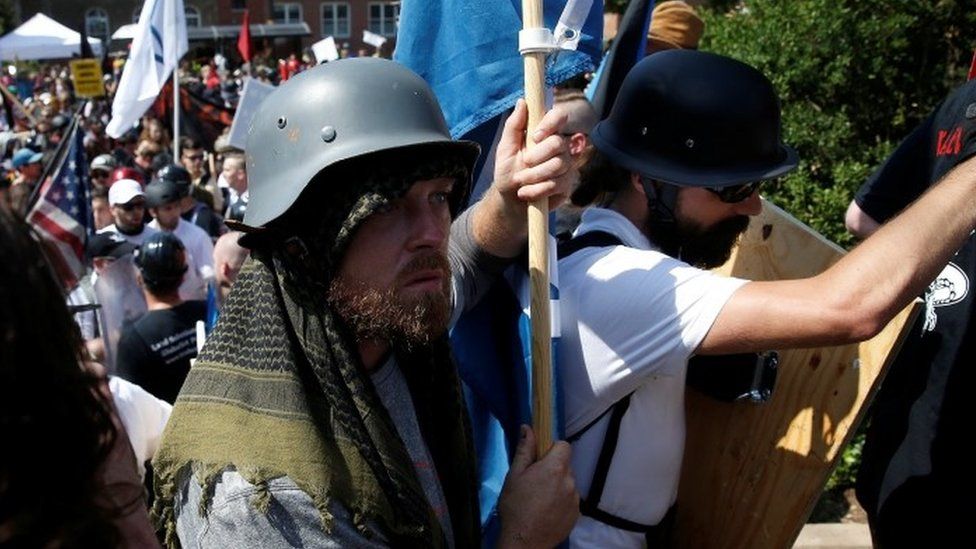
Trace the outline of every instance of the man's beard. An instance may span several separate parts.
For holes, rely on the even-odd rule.
[[[739,215],[722,221],[707,229],[696,223],[682,220],[667,224],[659,223],[653,225],[648,232],[653,242],[664,252],[698,268],[709,269],[720,266],[728,260],[739,237],[749,225],[749,216]]]
[[[328,299],[330,305],[352,330],[356,341],[383,340],[409,348],[426,345],[446,332],[451,314],[450,298],[451,294],[450,264],[441,252],[433,252],[413,259],[397,276],[391,288],[383,289],[370,288],[359,282],[338,277],[330,284]],[[432,269],[442,270],[444,283],[438,290],[407,296],[398,291],[410,276],[417,272]]]
[[[131,236],[140,234],[144,230],[144,226],[141,222],[136,224],[130,225],[124,225],[116,221],[116,227],[121,234]]]

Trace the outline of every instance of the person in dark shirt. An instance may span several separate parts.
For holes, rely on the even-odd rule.
[[[194,199],[203,203],[215,212],[224,212],[224,196],[216,184],[216,180],[207,169],[207,154],[203,144],[200,140],[185,136],[180,139],[180,157],[178,163],[187,170],[191,179],[191,194]]]
[[[976,276],[976,232],[969,235],[922,294],[926,305],[889,369],[872,406],[871,421],[865,437],[856,484],[856,496],[867,514],[874,547],[952,546],[967,533],[968,516],[972,506],[968,480],[972,461],[964,448],[971,431],[971,392],[975,386],[972,366],[976,355],[976,305],[971,282]],[[859,189],[846,214],[847,230],[864,239],[919,198],[962,161],[976,154],[976,80],[971,80],[953,91],[899,146]],[[914,260],[906,254],[902,261]]]
[[[203,301],[182,301],[179,296],[179,287],[187,270],[186,251],[180,240],[170,233],[161,232],[148,237],[139,249],[136,260],[140,274],[140,280],[149,310],[145,315],[124,328],[118,346],[117,372],[119,376],[138,385],[158,398],[173,404],[190,368],[190,360],[197,355],[196,325],[198,321],[205,321],[206,305]]]
[[[191,176],[187,170],[181,166],[174,164],[170,164],[160,169],[156,174],[156,180],[168,180],[174,182],[180,188],[181,202],[181,217],[186,221],[200,227],[206,231],[213,241],[226,231],[222,217],[203,202],[195,198],[192,194]]]

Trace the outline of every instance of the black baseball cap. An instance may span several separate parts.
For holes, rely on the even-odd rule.
[[[117,259],[134,252],[136,246],[128,241],[120,234],[113,232],[97,233],[89,239],[86,246],[86,254],[89,260],[96,258],[103,257]]]

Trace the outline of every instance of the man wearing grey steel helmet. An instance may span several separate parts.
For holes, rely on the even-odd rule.
[[[474,143],[451,140],[439,105],[425,82],[402,66],[381,59],[352,59],[320,65],[294,77],[266,98],[252,120],[246,150],[250,197],[243,223],[235,224],[251,254],[224,305],[219,322],[182,388],[155,464],[157,496],[154,512],[167,529],[167,542],[195,546],[321,546],[470,547],[480,545],[475,459],[457,374],[448,347],[447,328],[462,310],[474,304],[493,278],[524,248],[527,232],[525,200],[549,196],[555,208],[568,188],[569,148],[559,133],[566,118],[554,112],[541,120],[532,150],[521,150],[528,112],[521,101],[508,121],[497,151],[493,185],[480,202],[462,214],[478,149]],[[568,444],[559,443],[537,461],[532,430],[526,428],[501,500],[502,543],[550,547],[566,537],[578,513],[578,501],[569,468]]]
[[[942,182],[885,227],[822,274],[803,280],[756,282],[718,276],[702,269],[723,264],[750,217],[760,212],[759,182],[788,173],[797,165],[796,153],[780,141],[780,106],[770,81],[755,69],[732,59],[704,52],[675,50],[657,53],[638,63],[625,78],[610,114],[589,133],[597,152],[573,196],[574,202],[599,204],[585,211],[574,239],[560,250],[561,343],[558,359],[568,438],[573,444],[572,465],[582,494],[581,517],[569,538],[571,547],[640,547],[666,542],[669,510],[676,497],[685,437],[684,390],[688,359],[695,354],[731,354],[862,341],[879,332],[938,272],[976,224],[976,161],[960,155]]]

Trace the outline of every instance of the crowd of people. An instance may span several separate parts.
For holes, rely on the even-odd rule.
[[[767,76],[732,58],[695,51],[704,25],[686,3],[660,2],[650,30],[650,54],[630,71],[603,120],[579,90],[562,89],[523,150],[529,112],[520,100],[506,122],[494,150],[492,182],[483,197],[465,210],[480,149],[475,143],[452,139],[432,90],[420,77],[390,60],[358,59],[308,66],[293,56],[273,70],[257,65],[253,75],[278,85],[272,99],[259,106],[244,150],[231,146],[227,129],[213,143],[184,135],[174,142],[164,115],[151,108],[136,127],[113,139],[105,134],[121,63],[105,76],[107,98],[75,102],[65,68],[55,64],[28,76],[9,70],[1,78],[7,115],[0,141],[4,173],[0,195],[0,317],[3,333],[0,396],[3,434],[18,450],[4,452],[0,467],[0,546],[178,546],[469,547],[482,545],[477,456],[447,330],[475,306],[523,253],[527,239],[526,202],[547,197],[558,221],[562,336],[557,363],[568,438],[538,456],[533,429],[523,425],[497,506],[499,546],[643,547],[667,544],[684,452],[684,387],[690,357],[851,342],[869,338],[935,278],[976,229],[976,161],[970,158],[971,85],[948,100],[860,192],[847,221],[866,241],[821,275],[801,281],[753,282],[714,274],[760,207],[761,184],[791,172],[800,158],[781,138],[780,102]],[[84,136],[92,227],[84,247],[86,272],[73,288],[60,288],[26,215],[74,119]],[[875,486],[862,488],[878,505],[870,509],[877,542],[897,546],[908,496],[941,492],[960,464],[937,453],[930,484],[898,484],[915,473],[885,469],[926,451],[898,448],[882,417],[876,438]],[[180,82],[214,105],[234,108],[246,74],[216,57],[196,69],[185,63]],[[964,127],[959,147],[950,151],[932,125]],[[341,135],[288,131],[295,120],[315,128],[351,128]],[[888,395],[892,413],[926,416],[897,395]],[[936,329],[936,308],[963,301],[955,294],[931,305],[925,331]],[[916,441],[938,430],[931,423],[907,428]],[[935,143],[943,153],[933,162],[923,151]],[[911,191],[889,189],[910,177]],[[922,401],[943,403],[941,392]]]

